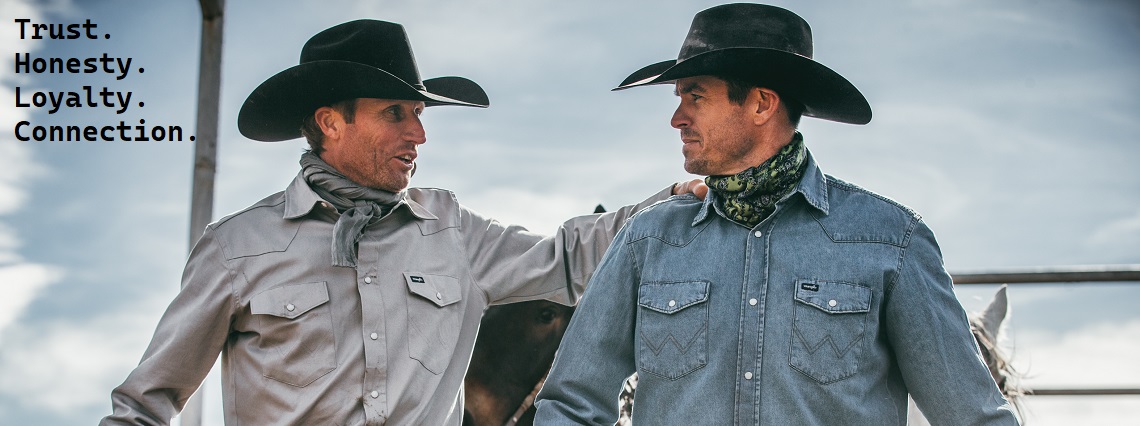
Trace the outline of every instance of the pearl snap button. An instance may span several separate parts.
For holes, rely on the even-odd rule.
[[[295,305],[290,303],[285,306],[286,310],[291,312],[295,310]]]
[[[758,301],[757,299],[753,298],[749,300],[748,303],[753,306],[757,305]]]
[[[761,231],[755,231],[754,233],[755,237],[762,237],[762,235],[763,235]]]
[[[837,301],[833,299],[828,301],[828,305],[831,307],[835,307],[837,305]]]
[[[370,284],[372,282],[372,278],[370,277],[365,277],[364,281],[366,284]]]
[[[442,297],[441,293],[437,292],[435,296],[438,299],[436,300],[441,300],[442,298]]]
[[[747,380],[751,380],[753,377],[753,373],[751,372],[747,372],[744,374],[744,378]]]
[[[676,306],[676,302],[675,300],[671,300],[668,302],[668,306],[671,307],[672,307]]]
[[[379,392],[377,391],[372,391],[370,394],[371,397],[374,398],[378,398],[379,394]]]
[[[378,333],[377,333],[374,332],[370,334],[370,338],[373,340],[377,340],[378,338]]]

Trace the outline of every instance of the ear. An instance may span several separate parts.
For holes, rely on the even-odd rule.
[[[1002,285],[996,293],[990,303],[983,312],[979,320],[985,333],[992,339],[996,341],[1002,325],[1008,316],[1009,310],[1009,304],[1007,296],[1007,285]]]
[[[328,106],[324,106],[317,109],[314,113],[315,122],[320,128],[322,132],[325,136],[326,140],[339,140],[342,135],[346,123],[340,112],[333,108]]]
[[[761,87],[753,87],[749,93],[747,106],[748,105],[754,108],[753,115],[753,122],[757,125],[763,125],[781,114],[787,115],[780,110],[783,108],[783,102],[779,95],[774,91],[770,89]]]

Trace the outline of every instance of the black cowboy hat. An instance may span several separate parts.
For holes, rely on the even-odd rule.
[[[706,9],[695,16],[677,59],[664,61],[644,67],[627,77],[615,90],[651,84],[671,83],[680,78],[707,75],[741,78],[772,89],[804,105],[804,115],[843,123],[866,124],[871,120],[871,109],[866,99],[853,84],[837,73],[812,59],[813,44],[809,24],[795,13],[778,7],[758,4],[727,4]]]
[[[489,105],[488,96],[478,84],[463,77],[443,77],[421,80],[406,32],[400,24],[374,20],[356,20],[331,27],[311,37],[301,50],[300,63],[271,77],[258,86],[245,101],[238,115],[238,131],[251,139],[270,142],[301,137],[300,128],[304,118],[320,107],[344,100],[358,98],[374,98],[423,101],[427,106],[450,105],[485,107]]]

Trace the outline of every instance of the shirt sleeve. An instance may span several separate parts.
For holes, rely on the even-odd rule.
[[[887,333],[906,385],[916,403],[932,425],[1018,425],[1018,420],[1001,394],[983,361],[976,343],[970,331],[967,318],[953,291],[952,279],[944,268],[941,254],[931,230],[921,221],[917,221],[910,241],[901,258],[898,281],[887,293],[885,310]]]
[[[634,352],[634,340],[637,296],[639,281],[635,258],[627,239],[627,231],[623,230],[616,238],[614,246],[607,252],[571,320],[544,386],[537,397],[535,424],[552,425],[613,425],[618,417],[618,397],[624,380],[635,371]]]
[[[180,411],[212,367],[226,340],[235,305],[231,283],[236,275],[224,266],[221,248],[210,227],[204,234],[190,254],[182,279],[182,288],[160,319],[153,337],[140,362],[123,383],[111,392],[113,414],[101,420],[100,425],[152,425],[167,424]]]
[[[467,209],[461,209],[461,223],[465,247],[475,283],[486,293],[489,304],[501,304],[540,299],[545,299],[567,305],[576,303],[602,256],[618,231],[630,216],[648,206],[671,196],[671,186],[637,204],[623,207],[613,212],[575,217],[562,224],[552,236],[541,235],[516,225],[505,225]]]

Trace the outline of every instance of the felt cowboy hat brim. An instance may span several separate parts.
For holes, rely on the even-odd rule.
[[[386,71],[364,64],[346,61],[326,60],[300,64],[280,72],[266,80],[253,91],[242,106],[238,118],[238,128],[243,135],[259,141],[282,141],[300,137],[300,125],[305,117],[313,113],[317,108],[347,99],[364,98],[423,101],[426,106],[452,105],[482,107],[489,106],[488,96],[480,86],[472,81],[461,77],[440,77],[423,81],[424,89],[418,89]]]
[[[681,78],[710,75],[739,78],[756,82],[798,102],[804,106],[804,115],[832,121],[854,124],[867,124],[871,118],[871,110],[868,102],[855,86],[842,76],[825,66],[809,58],[779,50],[762,48],[738,47],[704,52],[681,61],[667,60],[647,66],[633,73],[613,90],[620,90],[647,85],[672,83]]]
[[[238,128],[243,135],[258,141],[281,141],[300,137],[303,120],[318,108],[348,99],[365,98],[423,101],[426,106],[449,105],[484,107],[489,105],[487,94],[477,83],[462,77],[441,77],[421,81],[407,34],[401,25],[389,22],[363,19],[337,25],[322,31],[310,38],[301,51],[299,64],[278,73],[260,84],[248,97],[239,111]]]
[[[703,75],[729,77],[772,89],[804,106],[804,115],[845,123],[865,124],[871,120],[871,109],[866,99],[852,83],[834,71],[812,59],[813,50],[810,27],[802,18],[790,11],[774,6],[742,3],[716,6],[700,12],[696,15],[676,60],[667,60],[646,66],[628,76],[615,90],[653,84],[671,83],[678,79]]]

